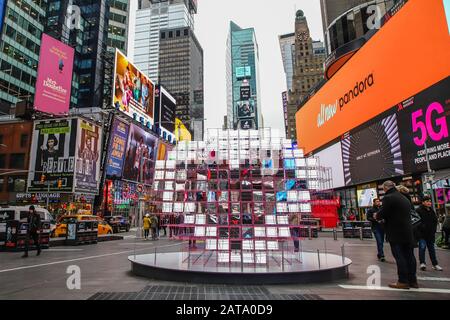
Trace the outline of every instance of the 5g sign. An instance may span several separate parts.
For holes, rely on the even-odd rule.
[[[434,102],[425,109],[420,109],[412,113],[412,129],[415,135],[413,140],[417,147],[423,147],[429,138],[433,141],[438,142],[445,138],[449,138],[449,133],[444,107],[438,102]],[[433,121],[434,117],[436,119]]]

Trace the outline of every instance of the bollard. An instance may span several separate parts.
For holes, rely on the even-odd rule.
[[[154,266],[156,266],[156,260],[157,252],[157,248],[155,247],[154,262]]]
[[[312,229],[310,225],[308,227],[308,236],[309,240],[312,240]]]
[[[359,231],[360,240],[363,241],[363,227],[361,227],[360,226]]]
[[[320,251],[321,250],[317,249],[318,259],[318,263],[319,269],[321,269],[320,256]]]
[[[342,263],[343,264],[345,264],[345,245],[344,243],[341,247]]]
[[[333,237],[336,242],[338,240],[337,235],[337,231],[335,227],[333,230]]]

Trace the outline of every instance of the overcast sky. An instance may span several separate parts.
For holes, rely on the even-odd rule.
[[[275,1],[259,0],[198,0],[198,13],[195,18],[195,32],[204,50],[205,113],[206,123],[206,128],[222,128],[224,114],[226,116],[226,67],[225,62],[226,42],[229,29],[229,21],[233,21],[243,28],[254,27],[260,51],[260,78],[262,106],[263,114],[266,127],[272,127],[284,130],[281,92],[286,91],[286,82],[278,39],[278,35],[294,32],[295,18],[295,12],[299,9],[303,10],[307,19],[313,40],[323,40],[323,35],[319,0],[279,0]]]

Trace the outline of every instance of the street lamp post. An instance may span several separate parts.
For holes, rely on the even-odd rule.
[[[425,145],[424,143],[426,156],[427,169],[427,173],[426,175],[427,179],[426,179],[430,186],[431,197],[433,209],[436,210],[436,204],[433,186],[434,182],[434,172],[431,167],[431,164],[429,158],[429,153],[427,143],[427,141],[425,141]]]

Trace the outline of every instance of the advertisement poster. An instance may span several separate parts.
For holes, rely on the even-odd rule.
[[[74,49],[71,47],[43,33],[42,39],[36,84],[36,90],[34,102],[35,110],[38,111],[58,115],[69,113],[74,59]]]
[[[85,120],[79,119],[77,138],[76,165],[75,186],[75,192],[80,192],[94,194],[98,194],[98,186],[100,179],[100,154],[102,138],[102,130],[99,126]]]
[[[344,172],[344,177],[346,185],[351,185],[403,175],[404,173],[400,145],[399,133],[397,123],[396,115],[394,114],[368,127],[350,135],[342,141],[342,152]]]
[[[449,135],[450,121],[450,77],[449,77],[426,90],[405,101],[398,106],[398,116],[403,158],[406,173],[410,173],[423,172],[427,171],[427,152],[431,169],[436,170],[447,168],[450,161],[450,139]],[[427,146],[428,152],[426,150],[425,145]]]
[[[237,103],[238,117],[240,118],[244,118],[255,117],[255,110],[254,101],[241,101]]]
[[[133,124],[130,127],[130,131],[127,145],[127,149],[125,157],[125,164],[123,172],[123,179],[148,185],[152,183],[153,172],[155,164],[155,159],[157,155],[157,149],[158,138],[152,134]]]
[[[243,101],[250,100],[251,96],[251,90],[250,86],[241,86],[240,91],[240,100]]]
[[[165,131],[169,134],[173,134],[175,132],[176,108],[176,101],[163,86],[157,85],[155,91],[155,123],[157,124]]]
[[[161,96],[160,117],[161,115],[160,122],[162,127],[163,127],[171,133],[175,132],[175,120],[176,104],[176,100],[165,90],[161,86],[161,90],[160,94]]]
[[[255,123],[253,119],[244,119],[240,121],[240,129],[245,130],[251,130],[255,128]]]
[[[168,160],[168,152],[172,150],[173,149],[173,145],[169,145],[165,144],[161,139],[159,142],[157,156],[157,160]]]
[[[116,118],[113,123],[111,131],[111,135],[110,144],[108,150],[108,155],[106,169],[106,175],[109,177],[121,178],[122,176],[123,165],[125,160],[125,154],[127,145],[129,130],[129,125]]]
[[[237,67],[236,70],[236,78],[240,79],[241,78],[251,78],[252,74],[251,67],[249,66],[245,67]]]
[[[77,134],[77,127],[78,119],[74,118],[70,119],[63,119],[44,121],[35,121],[34,126],[33,137],[30,154],[30,162],[28,180],[28,192],[72,192],[75,166],[75,157]],[[62,180],[62,184],[59,188],[57,180]],[[47,188],[50,181],[50,189]]]
[[[141,72],[130,62],[128,60],[126,56],[118,50],[116,50],[116,54],[113,93],[113,104],[117,110],[119,110],[135,120],[147,126],[149,122],[153,126],[154,112],[154,84],[146,75]]]

